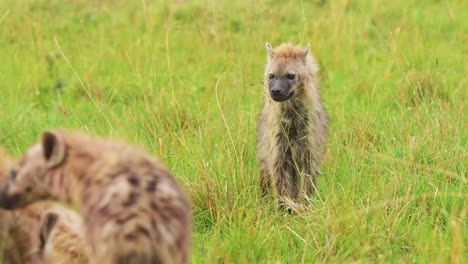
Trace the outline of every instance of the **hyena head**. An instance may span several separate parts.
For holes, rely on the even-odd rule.
[[[40,200],[51,198],[50,192],[48,192],[48,187],[44,180],[47,174],[64,162],[66,156],[65,148],[65,144],[62,138],[59,134],[51,132],[45,132],[42,137],[42,140],[27,150],[26,154],[13,166],[7,178],[0,182],[0,208],[13,209],[23,207]]]
[[[304,85],[310,78],[310,73],[315,74],[318,70],[315,62],[312,56],[309,56],[310,44],[307,44],[304,48],[290,44],[283,44],[275,48],[274,48],[268,43],[266,43],[266,47],[268,54],[268,62],[266,66],[265,77],[265,86],[270,97],[277,102],[283,102],[288,100],[295,96],[300,95],[303,91]]]

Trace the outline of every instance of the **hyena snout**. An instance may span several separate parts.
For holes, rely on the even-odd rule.
[[[282,94],[283,94],[284,91],[279,87],[276,87],[270,90],[270,94],[273,96],[278,96]]]
[[[270,83],[269,89],[270,95],[273,100],[278,102],[282,102],[287,100],[291,98],[294,93],[291,89],[292,85],[286,81],[282,80],[271,80]]]
[[[21,200],[21,196],[19,194],[9,195],[8,194],[8,186],[5,184],[0,184],[0,208],[7,209],[13,209],[17,208],[20,200]]]
[[[24,205],[24,196],[20,193],[16,192],[12,186],[11,181],[8,179],[1,182],[0,183],[0,209],[14,209],[25,206]],[[12,170],[9,176],[15,178],[16,174],[16,170]],[[27,189],[30,190],[29,186]]]

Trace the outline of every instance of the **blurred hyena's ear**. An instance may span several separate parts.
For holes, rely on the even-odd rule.
[[[269,59],[271,59],[275,56],[274,55],[273,47],[267,42],[265,45],[266,48],[269,56]]]
[[[310,43],[308,43],[303,49],[304,63],[307,64],[307,59],[310,49]]]
[[[310,50],[310,43],[308,43],[304,48],[303,50],[305,58],[307,56]]]
[[[65,157],[65,151],[66,147],[63,138],[59,133],[50,131],[45,131],[42,137],[42,144],[44,157],[46,161],[48,168],[52,168],[58,166],[64,161]]]
[[[42,216],[40,220],[39,241],[40,239],[40,249],[42,252],[45,248],[46,243],[47,245],[47,241],[52,230],[56,224],[59,219],[59,215],[57,213],[53,212],[45,212]]]

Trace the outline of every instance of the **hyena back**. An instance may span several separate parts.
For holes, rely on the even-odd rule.
[[[304,48],[290,44],[283,44],[274,49],[267,42],[268,60],[264,76],[265,95],[262,109],[259,116],[258,127],[257,153],[260,164],[260,182],[263,192],[271,188],[282,198],[296,200],[302,196],[309,197],[316,188],[316,179],[320,172],[320,165],[323,159],[328,132],[327,117],[320,95],[318,75],[319,69],[315,59],[309,52],[310,44]]]
[[[188,201],[183,191],[166,168],[147,153],[133,146],[87,136],[83,134],[64,131],[53,131],[44,133],[41,141],[29,149],[16,165],[9,180],[0,185],[0,207],[10,209],[21,207],[45,199],[57,201],[77,210],[83,219],[85,238],[91,249],[91,261],[98,263],[186,263],[188,258],[191,229],[190,210]]]

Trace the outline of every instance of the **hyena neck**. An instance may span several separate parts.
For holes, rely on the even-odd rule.
[[[44,187],[47,191],[51,200],[55,201],[69,205],[73,204],[72,198],[71,196],[72,184],[69,177],[65,174],[65,170],[62,166],[58,168],[51,171],[46,175],[44,183]]]
[[[309,128],[310,117],[308,104],[302,100],[293,98],[288,101],[281,103],[279,108],[277,112],[277,118],[275,124],[278,128],[276,138],[281,142],[285,141],[290,143],[302,141],[306,139],[309,131],[308,126]]]
[[[279,118],[278,123],[280,126],[280,137],[286,137],[289,139],[299,139],[303,138],[307,136],[310,119],[309,109],[309,103],[305,101],[303,97],[295,97],[290,100],[286,102],[281,104],[279,113],[278,114]]]
[[[92,174],[93,163],[90,158],[88,159],[82,159],[78,162],[73,161],[73,157],[69,157],[67,164],[52,171],[45,183],[49,186],[49,191],[54,199],[75,209],[80,209],[81,203],[80,198],[81,200],[80,194],[85,188],[90,187],[86,185],[91,181],[87,180]]]

